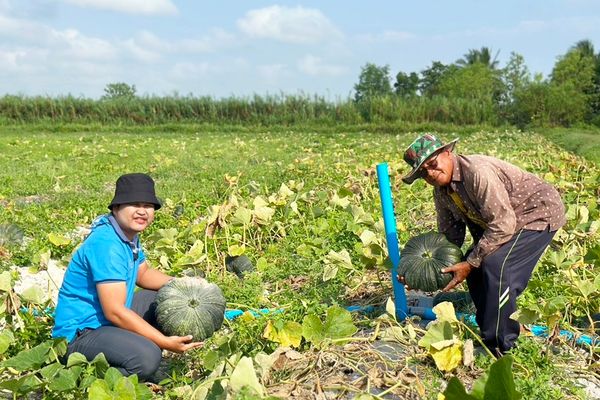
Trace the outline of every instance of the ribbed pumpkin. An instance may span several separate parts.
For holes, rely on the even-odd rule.
[[[193,340],[200,341],[210,337],[223,323],[226,301],[219,286],[200,278],[183,277],[174,279],[162,287],[158,292],[156,300],[156,313],[157,321],[162,331],[169,336],[180,336],[193,335]]]
[[[407,285],[411,288],[427,291],[433,291],[444,288],[448,284],[452,278],[452,273],[442,273],[441,269],[455,264],[461,261],[462,255],[460,248],[448,241],[444,235],[434,232],[430,232],[411,238],[406,244],[401,255],[401,259],[398,270],[399,275],[403,275]]]

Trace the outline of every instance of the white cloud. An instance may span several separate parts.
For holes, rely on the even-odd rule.
[[[343,75],[347,71],[346,67],[341,66],[324,64],[320,58],[312,55],[307,55],[300,60],[299,59],[298,66],[299,70],[309,75],[316,76],[336,76]]]
[[[257,66],[257,72],[262,81],[268,85],[272,85],[278,83],[282,79],[290,75],[287,66],[284,64],[270,64],[266,65],[261,65]]]
[[[245,16],[237,21],[238,28],[251,37],[272,39],[288,43],[316,43],[320,41],[336,39],[343,37],[341,33],[319,10],[306,8],[300,6],[293,8],[275,5],[269,7],[248,11]]]
[[[132,14],[153,15],[174,15],[178,13],[176,6],[169,0],[63,0],[64,2],[78,6]]]
[[[415,35],[409,32],[401,31],[396,31],[389,30],[376,34],[363,34],[357,36],[357,40],[368,43],[381,42],[405,42],[416,37]]]

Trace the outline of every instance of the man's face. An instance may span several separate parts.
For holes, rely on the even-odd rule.
[[[130,239],[147,228],[152,222],[154,218],[155,209],[153,204],[145,203],[131,203],[129,204],[116,205],[112,207],[112,212],[116,220],[123,231]]]
[[[453,170],[453,161],[450,150],[446,150],[427,160],[420,168],[421,175],[427,183],[433,186],[446,186],[450,184]]]

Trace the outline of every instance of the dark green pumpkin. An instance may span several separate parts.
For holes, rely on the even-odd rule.
[[[3,223],[5,224],[0,224],[0,246],[5,246],[10,245],[21,244],[23,240],[23,231],[16,225],[8,223]]]
[[[222,326],[226,305],[226,301],[220,288],[216,285],[200,278],[184,277],[186,278],[177,278],[164,285],[158,292],[156,299],[156,313],[157,321],[164,334],[171,336],[181,336],[192,335],[194,341],[200,341],[209,337]]]
[[[252,272],[254,270],[254,266],[248,257],[244,255],[238,256],[227,256],[225,261],[227,270],[234,273],[241,278],[246,273]]]
[[[407,285],[411,288],[430,292],[443,288],[449,283],[452,278],[452,274],[448,273],[442,273],[440,269],[456,264],[462,260],[462,253],[460,248],[448,241],[444,235],[434,232],[429,232],[412,238],[407,242],[401,254],[401,259],[398,270],[399,275],[403,276]]]

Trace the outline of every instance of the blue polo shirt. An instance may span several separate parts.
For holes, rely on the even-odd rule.
[[[91,232],[74,254],[67,268],[62,285],[59,292],[55,316],[55,324],[52,334],[55,338],[64,337],[71,343],[78,331],[87,328],[95,329],[101,326],[112,325],[104,316],[98,294],[96,285],[105,282],[125,281],[127,289],[126,307],[131,308],[139,265],[145,261],[145,256],[140,246],[137,234],[132,242],[125,236],[111,213],[98,217],[91,226]]]

